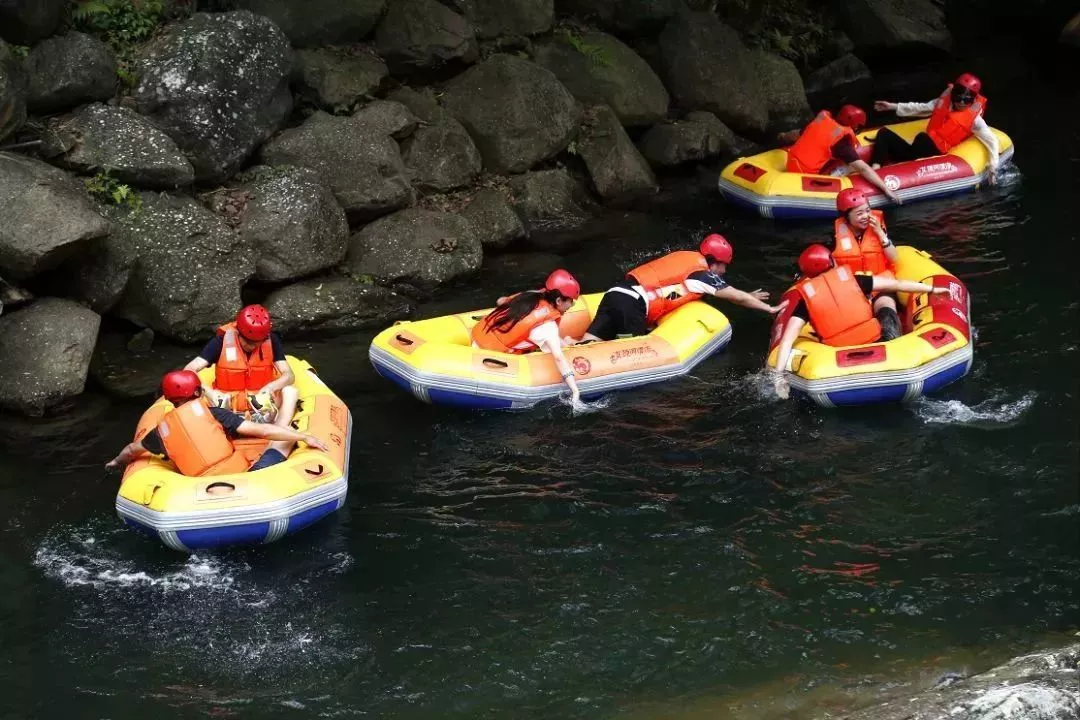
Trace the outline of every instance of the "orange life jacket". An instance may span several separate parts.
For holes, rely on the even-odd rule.
[[[708,270],[708,264],[702,254],[692,251],[676,251],[651,261],[629,271],[626,278],[642,287],[646,294],[647,312],[646,321],[652,325],[661,317],[681,306],[700,298],[702,294],[690,292],[684,281],[695,272]]]
[[[852,129],[837,122],[828,111],[821,111],[806,127],[796,141],[787,151],[787,172],[820,173],[832,159],[831,149],[843,136],[850,136],[855,148],[860,144],[855,133]]]
[[[504,331],[488,324],[486,318],[473,326],[471,334],[472,339],[480,349],[513,354],[525,354],[538,348],[527,339],[532,330],[546,322],[558,322],[562,314],[553,305],[545,300],[541,300],[531,312],[515,324]]]
[[[952,84],[949,84],[941,95],[931,115],[925,132],[933,141],[941,153],[945,153],[958,144],[972,135],[972,128],[975,121],[985,110],[987,99],[979,93],[975,100],[962,110],[952,110],[951,97]]]
[[[838,266],[816,277],[801,279],[795,287],[806,304],[810,320],[822,343],[832,346],[849,346],[874,342],[881,337],[881,328],[873,313],[872,305],[863,293],[853,273],[846,266]]]
[[[174,463],[182,475],[193,477],[246,472],[251,464],[242,451],[238,450],[228,438],[224,429],[214,418],[205,400],[201,397],[185,403],[167,414],[157,425],[157,430],[169,459]]]
[[[890,264],[884,250],[883,239],[873,224],[868,226],[860,241],[843,216],[834,221],[834,241],[833,257],[837,264],[846,266],[854,272],[864,272],[876,275],[891,270]],[[883,213],[878,210],[871,210],[872,216],[877,219],[884,230],[885,226]]]
[[[273,380],[279,374],[274,366],[272,341],[269,337],[258,345],[249,356],[240,345],[235,323],[230,323],[220,327],[217,332],[223,339],[221,351],[215,365],[214,388],[231,394],[233,409],[239,412],[245,412],[251,409],[247,401],[247,391],[257,391]]]

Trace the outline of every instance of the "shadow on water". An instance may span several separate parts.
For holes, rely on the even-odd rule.
[[[980,668],[1030,644],[1076,628],[1080,611],[1077,376],[1077,310],[1072,269],[1031,238],[1076,238],[1054,198],[1031,190],[1066,183],[1075,194],[1076,140],[1052,150],[1025,128],[1020,110],[1043,90],[1020,82],[1000,93],[1001,125],[1015,129],[1023,177],[1011,172],[1000,188],[889,211],[890,234],[930,251],[969,283],[978,335],[973,372],[938,396],[902,406],[823,411],[807,404],[776,402],[760,370],[769,324],[759,315],[725,305],[736,331],[730,349],[677,382],[611,396],[602,411],[577,417],[561,403],[517,413],[472,413],[423,405],[376,377],[365,357],[370,334],[292,344],[348,402],[356,422],[350,495],[342,512],[302,534],[268,547],[182,557],[119,528],[111,509],[117,481],[99,468],[127,439],[143,403],[115,401],[91,392],[57,419],[1,419],[0,500],[8,510],[0,525],[0,685],[19,716],[334,717],[720,717],[779,718],[849,707],[887,686],[923,682],[954,666]],[[828,232],[823,224],[780,225],[730,210],[711,196],[663,212],[613,217],[609,235],[560,260],[590,287],[602,288],[646,257],[691,243],[706,230],[721,229],[737,244],[731,280],[738,287],[783,291],[797,250]],[[503,291],[540,278],[551,260],[508,257],[492,263],[477,282],[423,308],[426,315],[482,307]]]

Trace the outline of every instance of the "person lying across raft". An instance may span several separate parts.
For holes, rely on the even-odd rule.
[[[644,335],[666,314],[705,295],[721,298],[742,306],[772,314],[779,312],[782,307],[766,304],[769,293],[759,289],[748,293],[730,286],[724,277],[727,267],[733,260],[733,248],[723,236],[713,233],[700,242],[699,251],[676,251],[630,270],[625,279],[605,292],[595,316],[582,341],[614,340],[619,335]]]
[[[845,265],[837,265],[828,249],[824,245],[814,244],[804,250],[797,261],[802,278],[794,285],[800,299],[783,329],[777,352],[774,386],[779,398],[789,397],[790,388],[782,372],[787,368],[794,343],[807,322],[811,323],[822,344],[838,347],[868,344],[881,340],[881,327],[874,315],[869,296],[874,292],[896,292],[946,294],[950,291],[947,287],[936,288],[925,283],[901,280],[883,275],[855,274]]]
[[[866,123],[867,117],[865,111],[856,106],[848,104],[841,107],[835,118],[827,111],[821,111],[802,131],[787,152],[787,171],[800,173],[833,175],[857,172],[894,202],[899,204],[903,201],[893,190],[889,189],[875,170],[859,157],[858,150],[860,143],[856,133]]]
[[[564,344],[574,344],[572,339],[560,337],[559,321],[563,313],[567,312],[580,295],[580,285],[573,275],[563,269],[557,269],[549,275],[542,289],[499,298],[495,309],[473,327],[471,336],[473,347],[504,353],[522,354],[540,350],[551,354],[557,368],[571,392],[571,398],[575,405],[580,404],[580,393],[574,377],[574,372],[562,349]]]
[[[875,138],[870,161],[872,166],[879,167],[886,164],[914,160],[948,153],[951,149],[973,135],[987,148],[989,159],[988,183],[996,184],[999,161],[999,144],[996,136],[983,117],[988,101],[981,94],[981,80],[969,73],[962,73],[953,84],[948,85],[938,98],[928,103],[876,101],[873,108],[878,111],[895,111],[899,117],[913,117],[930,116],[926,130],[917,134],[911,144],[890,129],[881,127]]]
[[[208,404],[204,396],[204,389],[197,374],[187,369],[166,373],[161,384],[162,395],[174,406],[157,425],[141,438],[125,446],[117,456],[106,464],[107,469],[124,467],[145,452],[170,460],[182,475],[196,477],[251,472],[281,463],[289,456],[296,442],[303,442],[316,449],[327,451],[326,445],[317,437],[299,432],[289,427],[299,396],[294,386],[288,386],[282,390],[282,403],[274,424],[252,423],[233,411]],[[272,441],[253,465],[232,442],[239,437],[262,438]]]
[[[853,272],[895,278],[896,249],[887,233],[883,213],[878,210],[871,210],[868,199],[856,189],[848,188],[837,195],[836,205],[839,216],[834,223],[834,244],[832,256],[837,265],[845,266]],[[883,342],[901,336],[901,326],[895,294],[876,291],[871,296],[875,316],[881,324]]]
[[[188,362],[184,369],[197,372],[211,365],[216,369],[212,386],[204,386],[204,395],[210,404],[229,408],[257,421],[269,421],[273,415],[273,405],[278,403],[280,390],[293,383],[294,377],[285,356],[280,336],[272,331],[272,320],[268,311],[261,305],[248,305],[239,311],[234,321],[219,327],[215,336],[204,347],[197,357]]]

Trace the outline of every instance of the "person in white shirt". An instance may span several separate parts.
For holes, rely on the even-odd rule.
[[[996,136],[983,117],[987,99],[981,95],[981,80],[969,73],[964,73],[935,100],[928,103],[876,101],[873,108],[878,111],[895,111],[898,117],[915,117],[930,116],[926,131],[919,133],[910,144],[889,128],[881,128],[876,135],[870,161],[872,167],[924,158],[948,153],[951,148],[973,135],[986,147],[989,157],[988,183],[996,184],[999,161],[999,144]]]

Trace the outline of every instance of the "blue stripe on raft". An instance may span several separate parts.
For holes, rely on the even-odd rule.
[[[968,363],[961,363],[955,366],[934,374],[925,380],[923,386],[923,393],[925,394],[937,391],[949,384],[965,376],[968,371]]]
[[[835,406],[843,406],[895,402],[903,401],[908,389],[908,383],[838,391],[827,393],[827,397]]]
[[[177,531],[177,537],[186,547],[192,550],[204,549],[232,545],[255,544],[264,542],[270,528],[270,522],[260,522],[201,529],[185,530]]]
[[[290,534],[306,527],[314,523],[333,512],[337,510],[339,499],[335,499],[290,517],[287,529],[285,534]]]
[[[508,399],[485,396],[463,392],[432,388],[428,390],[428,395],[432,403],[475,409],[508,409],[513,407],[513,402]]]
[[[372,363],[378,374],[390,380],[410,394],[414,391],[409,381],[404,377],[395,372],[387,366],[382,365],[373,361]]]
[[[123,517],[123,522],[130,527],[146,534],[154,538],[158,538],[158,531],[147,525],[134,520],[128,517]]]

